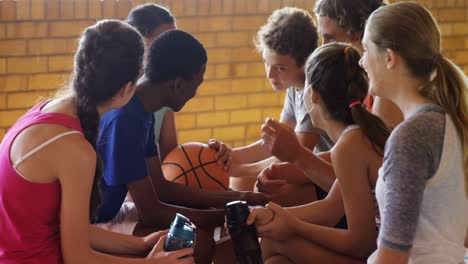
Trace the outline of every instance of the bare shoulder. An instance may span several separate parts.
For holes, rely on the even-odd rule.
[[[333,162],[338,161],[343,159],[350,160],[354,160],[356,161],[361,159],[363,154],[365,153],[368,148],[367,138],[363,132],[359,129],[353,129],[344,134],[343,134],[335,145],[331,150],[331,157]]]
[[[76,161],[92,162],[96,162],[96,152],[90,143],[86,139],[82,134],[73,134],[63,138],[61,143],[58,147],[64,151],[61,153],[65,153]]]
[[[55,167],[55,173],[62,183],[62,185],[66,183],[71,184],[76,184],[80,183],[89,184],[94,176],[96,166],[97,156],[95,151],[90,143],[80,134],[72,134],[62,139],[61,144],[58,144],[54,147],[57,149],[55,159],[57,161]]]

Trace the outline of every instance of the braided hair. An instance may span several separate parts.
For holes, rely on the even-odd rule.
[[[94,25],[87,28],[82,34],[74,61],[74,72],[72,86],[78,116],[86,139],[96,150],[96,144],[100,118],[97,107],[107,102],[123,87],[129,82],[136,82],[142,68],[144,49],[144,43],[141,35],[132,26],[117,20],[103,20]],[[99,183],[102,176],[102,163],[98,157],[91,195],[90,206],[91,223],[95,221],[96,213],[101,201]]]

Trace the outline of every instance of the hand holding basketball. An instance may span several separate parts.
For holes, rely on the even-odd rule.
[[[185,143],[172,150],[166,157],[161,165],[164,176],[167,180],[190,186],[196,188],[211,190],[228,190],[229,182],[229,173],[216,163],[219,161],[216,158],[217,152],[212,148],[205,144],[194,142],[190,143]]]
[[[229,172],[232,162],[232,149],[227,145],[222,142],[218,141],[214,139],[210,139],[207,144],[212,148],[217,151],[216,156],[216,158],[218,165],[223,166],[225,170]]]

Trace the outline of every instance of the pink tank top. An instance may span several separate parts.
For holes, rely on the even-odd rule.
[[[20,176],[13,167],[10,158],[10,150],[12,142],[19,133],[29,126],[42,123],[57,124],[82,132],[79,120],[68,115],[55,113],[46,113],[39,110],[48,102],[42,102],[31,109],[14,124],[5,136],[0,146],[0,264],[26,263],[31,264],[55,264],[62,263],[60,244],[60,224],[61,188],[59,181],[43,184],[33,183]]]

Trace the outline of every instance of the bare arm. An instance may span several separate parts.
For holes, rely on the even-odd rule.
[[[252,163],[234,163],[231,169],[231,177],[257,177],[261,172],[265,168],[274,163],[281,162],[276,158],[270,155],[272,154],[268,154],[269,157],[259,161]],[[300,143],[308,149],[313,150],[318,140],[319,135],[315,133],[296,133],[297,138]],[[292,128],[295,124],[289,122],[281,121],[286,125]],[[261,141],[258,141],[250,145],[259,144],[259,148],[263,151],[265,151],[261,146]]]
[[[389,100],[376,96],[374,98],[374,102],[372,112],[374,114],[381,118],[385,123],[387,126],[393,129],[394,128],[400,123],[403,121],[403,115],[400,109],[394,103]]]
[[[140,219],[144,225],[160,228],[167,228],[175,217],[176,213],[180,213],[186,216],[199,227],[210,227],[222,225],[224,221],[224,214],[223,210],[200,210],[177,206],[161,202],[155,189],[149,177],[146,177],[142,179],[128,184],[128,188],[138,210]]]
[[[332,153],[332,160],[341,189],[342,198],[348,221],[348,229],[344,230],[312,224],[300,219],[314,220],[310,218],[318,212],[310,212],[310,216],[304,207],[292,212],[270,203],[266,206],[274,211],[275,216],[271,222],[262,226],[258,226],[259,233],[278,239],[284,239],[291,235],[299,236],[305,239],[337,252],[360,258],[365,258],[375,249],[377,236],[375,222],[375,211],[369,181],[368,168],[366,159],[361,157],[366,157],[363,148],[355,148],[362,145],[354,144],[356,137],[346,142],[342,142],[339,146],[335,146]],[[336,194],[338,184],[335,185],[331,195]],[[309,204],[309,209],[314,208]],[[289,226],[284,228],[285,223]]]
[[[270,157],[268,158],[254,163],[233,165],[231,168],[231,176],[234,177],[238,177],[240,178],[245,177],[256,178],[264,168],[268,167],[270,164],[279,162],[279,160],[274,157]]]
[[[362,258],[369,256],[376,247],[376,237],[375,218],[372,196],[368,180],[368,173],[365,161],[361,159],[352,157],[361,157],[352,146],[340,146],[332,152],[332,161],[335,165],[335,169],[338,181],[340,182],[344,205],[348,221],[348,229],[346,230],[324,227],[300,221],[296,228],[295,233],[308,240],[312,241],[330,249],[352,256]]]
[[[120,234],[111,232],[97,227],[93,225],[89,225],[89,231],[91,247],[99,252],[108,253],[127,255],[146,256],[149,252],[152,247],[150,247],[147,245],[142,237],[130,236]]]
[[[330,190],[335,179],[333,168],[331,164],[313,154],[308,148],[304,147],[298,139],[296,133],[288,126],[273,120],[268,119],[262,127],[262,138],[264,142],[264,148],[268,149],[274,156],[283,161],[290,162],[302,169],[311,181],[326,191]]]
[[[304,205],[293,207],[286,208],[287,210],[300,219],[306,222],[322,226],[326,226],[331,227],[335,226],[343,216],[345,212],[344,207],[341,191],[340,183],[336,180],[332,188],[325,199],[314,202]]]
[[[156,157],[146,158],[147,167],[153,184],[160,200],[168,203],[196,208],[208,208],[212,207],[219,208],[224,208],[225,204],[231,201],[238,200],[244,200],[253,205],[265,205],[268,201],[268,197],[263,194],[248,192],[224,191],[216,191],[197,189],[180,184],[168,181],[164,178],[159,159]]]
[[[163,123],[161,127],[159,140],[158,144],[159,152],[159,156],[161,163],[170,151],[178,146],[178,143],[175,123],[174,114],[173,110],[167,110],[164,116]]]
[[[262,146],[262,141],[261,139],[247,146],[236,148],[232,150],[232,156],[233,164],[251,164],[268,159],[272,156],[270,152],[266,151]],[[313,149],[316,143],[316,138],[315,141],[307,138],[307,137],[303,139],[301,135],[301,140]],[[289,122],[284,120],[280,122],[294,129],[295,123]],[[261,168],[259,172],[264,168],[268,165],[267,163],[265,167]]]
[[[97,263],[114,263],[118,264],[131,263],[160,263],[155,260],[145,259],[132,259],[116,257],[97,252],[91,248],[91,242],[93,247],[100,249],[104,249],[109,252],[116,253],[124,252],[129,253],[140,247],[135,239],[129,236],[119,236],[120,242],[109,243],[110,239],[102,238],[96,239],[95,234],[89,226],[89,197],[95,170],[96,158],[96,154],[90,145],[83,140],[76,140],[78,136],[72,136],[62,141],[63,149],[63,153],[68,153],[63,159],[56,163],[58,177],[61,184],[62,192],[62,197],[60,215],[60,229],[61,245],[63,260],[65,264]],[[144,249],[138,249],[135,253],[140,253]],[[77,149],[77,151],[68,151],[71,149]],[[105,236],[110,233],[100,233]],[[75,137],[74,142],[69,139]]]
[[[264,150],[261,146],[261,140],[259,140],[247,146],[232,149],[232,160],[233,164],[239,164],[254,163],[268,158],[271,157],[271,154]]]
[[[293,163],[304,171],[306,177],[325,191],[328,192],[330,191],[336,178],[333,168],[332,164],[321,158],[309,151],[304,151],[296,157]]]

